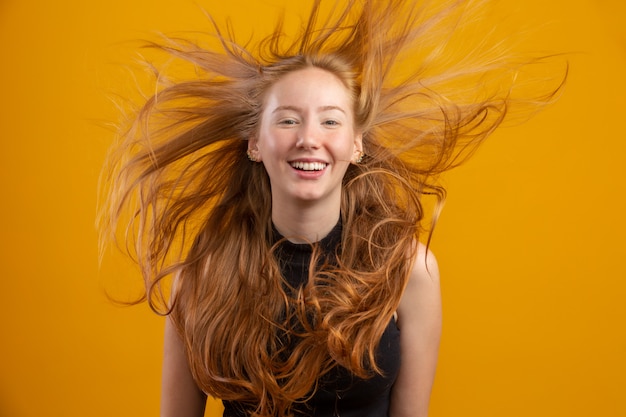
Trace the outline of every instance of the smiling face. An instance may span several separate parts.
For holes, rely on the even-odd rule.
[[[349,91],[339,78],[330,72],[316,67],[309,67],[286,74],[271,86],[265,94],[258,135],[249,141],[250,152],[256,160],[263,163],[270,179],[274,207],[299,206],[306,204],[316,204],[334,211],[339,210],[342,181],[350,163],[356,161],[362,152],[362,140],[354,125],[353,104]]]

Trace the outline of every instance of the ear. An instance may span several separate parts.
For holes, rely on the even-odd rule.
[[[351,159],[351,163],[356,164],[360,162],[364,154],[363,149],[363,139],[362,141],[363,136],[362,133],[358,133],[355,137],[354,142],[354,150],[353,155]]]
[[[250,137],[248,140],[248,149],[247,153],[249,158],[250,159],[255,162],[260,162],[262,161],[260,151],[259,153],[258,144],[258,139],[255,137]]]

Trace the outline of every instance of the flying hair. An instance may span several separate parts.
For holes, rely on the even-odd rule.
[[[98,222],[103,246],[113,239],[139,264],[145,285],[144,301],[158,314],[169,315],[186,347],[190,369],[198,386],[208,395],[249,404],[253,417],[290,416],[292,406],[313,394],[319,377],[337,365],[364,379],[379,372],[375,356],[377,343],[398,306],[412,266],[417,240],[429,240],[446,192],[437,180],[440,174],[464,162],[509,115],[529,114],[554,100],[566,77],[525,97],[517,88],[524,69],[550,58],[520,58],[504,50],[503,43],[479,44],[451,58],[450,48],[460,47],[456,35],[479,6],[479,2],[461,1],[431,3],[401,0],[353,0],[335,3],[331,11],[324,13],[321,0],[314,0],[308,18],[293,37],[284,33],[284,17],[278,20],[273,31],[258,41],[239,43],[232,28],[213,21],[211,39],[217,39],[220,46],[210,48],[181,38],[166,38],[146,46],[187,64],[194,70],[182,77],[157,71],[155,91],[120,129],[118,142],[112,147],[102,173]],[[272,239],[270,182],[262,164],[250,162],[246,157],[247,141],[257,133],[265,92],[285,74],[313,66],[335,74],[351,92],[355,127],[362,132],[365,156],[361,163],[350,165],[343,182],[341,207],[342,237],[336,263],[324,263],[315,244],[308,283],[299,290],[287,291],[274,255],[277,245]],[[276,335],[296,341],[294,350],[286,350]],[[425,211],[427,197],[434,201],[434,212]]]

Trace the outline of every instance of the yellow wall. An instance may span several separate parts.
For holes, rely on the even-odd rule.
[[[445,177],[451,193],[434,241],[443,276],[445,325],[439,371],[433,395],[432,416],[510,417],[521,416],[626,416],[626,330],[626,226],[626,135],[624,131],[626,55],[625,9],[622,0],[589,1],[577,0],[529,1],[501,0],[495,19],[507,12],[513,22],[526,22],[539,28],[529,39],[531,46],[548,51],[572,51],[570,78],[561,101],[522,127],[501,130],[467,165]],[[99,2],[6,0],[0,3],[0,129],[0,246],[1,284],[0,417],[157,416],[162,321],[144,306],[122,309],[110,305],[102,295],[102,282],[113,279],[119,285],[132,276],[132,268],[114,256],[98,270],[93,222],[97,173],[111,135],[101,124],[115,114],[104,93],[120,90],[122,75],[112,63],[128,61],[132,48],[123,42],[146,36],[151,31],[203,29],[205,21],[193,1],[140,0]],[[274,13],[277,0],[257,1],[230,0],[223,6],[200,0],[200,4],[219,15],[232,14],[237,23],[258,23]]]

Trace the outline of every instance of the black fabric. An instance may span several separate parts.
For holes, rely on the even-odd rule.
[[[399,330],[393,318],[383,334],[376,355],[377,364],[383,371],[383,376],[376,374],[369,379],[361,379],[353,375],[343,367],[337,366],[321,378],[318,389],[310,400],[305,403],[294,406],[294,415],[321,417],[386,417],[388,413],[391,389],[400,368]],[[298,288],[306,283],[312,251],[311,244],[296,244],[283,239],[276,253],[284,277],[291,287]],[[332,262],[336,253],[340,252],[341,232],[340,222],[319,244],[326,261]],[[248,417],[250,413],[243,404],[224,400],[224,417]],[[274,234],[275,241],[279,241],[282,237],[275,229]]]

